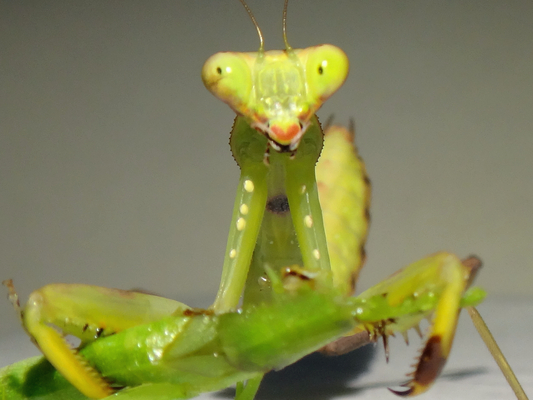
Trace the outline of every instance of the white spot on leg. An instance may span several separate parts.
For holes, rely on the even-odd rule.
[[[306,185],[302,185],[300,189],[300,193],[303,194],[306,192]]]
[[[248,206],[245,204],[241,204],[241,205],[239,209],[241,214],[246,215],[248,214],[249,210]]]
[[[317,261],[318,260],[320,259],[320,253],[318,249],[314,249],[313,251],[313,255]]]
[[[242,231],[245,228],[246,224],[246,220],[243,218],[239,218],[236,223],[236,226],[238,231]]]
[[[238,252],[234,249],[233,249],[229,252],[229,256],[232,260],[233,259],[236,257],[237,253]]]
[[[304,218],[304,224],[305,224],[307,228],[311,228],[313,225],[313,220],[311,216],[312,215],[306,215]]]
[[[250,193],[254,191],[254,183],[250,180],[245,180],[244,185],[245,192],[246,191]]]

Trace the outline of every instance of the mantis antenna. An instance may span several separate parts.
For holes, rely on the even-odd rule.
[[[259,37],[260,43],[259,53],[263,53],[264,51],[264,41],[262,33],[256,20],[251,10],[246,3],[245,0],[240,0],[241,3],[244,7],[256,28]],[[285,39],[285,43],[287,43],[286,41]],[[285,38],[285,33],[284,36]]]
[[[292,50],[292,49],[288,42],[287,37],[287,31],[286,27],[287,15],[288,1],[290,0],[285,0],[283,12],[282,23],[282,28],[284,44],[285,44],[286,50]]]

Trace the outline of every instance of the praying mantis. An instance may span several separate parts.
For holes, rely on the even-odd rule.
[[[90,313],[98,314],[98,304],[107,308],[111,298],[118,303],[115,318],[128,315],[130,304],[136,309],[129,321],[121,325],[122,333],[88,323],[92,315],[84,315],[79,308],[69,318],[70,328],[89,344],[82,351],[83,356],[96,365],[97,373],[84,373],[85,368],[69,355],[54,332],[45,330],[39,315],[50,310],[45,307],[27,308],[24,317],[25,326],[54,365],[90,397],[103,397],[118,389],[115,396],[121,398],[163,398],[190,397],[200,392],[218,389],[235,382],[249,381],[246,385],[239,384],[237,398],[251,399],[265,370],[282,367],[344,335],[365,332],[386,338],[388,329],[407,330],[436,308],[439,312],[430,338],[441,338],[445,342],[444,359],[451,344],[457,307],[478,304],[483,294],[479,291],[465,292],[471,269],[449,254],[440,254],[413,265],[397,276],[355,298],[347,297],[352,287],[353,265],[361,265],[361,245],[351,245],[347,262],[340,262],[336,268],[327,259],[333,245],[321,226],[321,212],[314,184],[314,166],[321,148],[321,135],[318,123],[312,115],[320,105],[342,82],[347,68],[342,54],[332,47],[310,48],[308,54],[293,52],[288,45],[285,53],[263,53],[266,65],[274,62],[268,58],[286,57],[281,63],[293,60],[303,65],[319,53],[316,71],[321,76],[329,74],[322,61],[335,65],[330,81],[319,88],[307,105],[309,109],[295,122],[282,114],[280,121],[255,117],[262,114],[256,109],[249,115],[250,105],[239,96],[243,86],[216,86],[224,65],[248,74],[251,62],[238,55],[211,68],[212,58],[204,68],[204,79],[208,87],[239,113],[232,134],[232,151],[241,168],[241,177],[219,293],[211,310],[196,310],[177,302],[140,294],[78,286],[64,287],[52,286],[37,292],[31,299],[58,297],[55,304],[64,305],[71,299],[87,300]],[[145,341],[144,353],[155,359],[164,353],[159,365],[143,364],[138,372],[123,367],[134,361],[122,358],[128,350],[126,342],[138,346],[148,332],[163,331],[157,340],[167,341],[161,348]],[[358,200],[348,199],[349,213],[359,210],[356,220],[365,226],[366,195],[353,196]],[[365,174],[352,153],[350,158],[360,169],[341,178],[343,183],[352,179],[364,188]],[[442,286],[439,276],[442,266],[455,277],[451,280],[455,287]],[[430,382],[418,378],[408,388],[414,394],[426,389]],[[67,311],[53,310],[44,322],[60,325],[57,315],[62,319]],[[338,134],[345,143],[333,145],[333,149],[349,149],[350,135],[343,131]],[[264,343],[255,342],[274,324],[273,336]],[[147,304],[148,319],[138,319],[140,304]],[[304,315],[301,321],[304,325],[284,326],[287,322]],[[103,373],[115,386],[109,387],[97,377]],[[338,216],[339,201],[335,199],[329,209]],[[181,375],[173,369],[188,371],[174,383],[170,375]],[[75,396],[66,382],[60,381],[69,397]],[[108,348],[112,359],[97,361]],[[428,272],[418,287],[418,270]],[[285,343],[280,336],[288,333],[296,335]],[[324,319],[312,320],[309,315],[311,311]],[[340,246],[347,242],[347,234],[341,234]],[[36,368],[48,369],[48,364],[39,364]],[[205,376],[217,370],[219,377]],[[238,303],[244,290],[242,309]],[[329,138],[335,137],[337,131],[331,130]],[[277,247],[269,250],[270,241]],[[276,71],[283,71],[284,66],[276,67]],[[290,239],[277,239],[281,234]],[[419,375],[427,375],[421,367]],[[364,233],[358,242],[364,242]]]

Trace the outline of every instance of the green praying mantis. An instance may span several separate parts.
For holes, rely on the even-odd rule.
[[[485,294],[479,289],[469,287],[480,263],[474,258],[463,261],[448,253],[435,254],[409,266],[357,297],[350,297],[364,258],[370,190],[364,166],[356,154],[351,131],[331,126],[324,135],[314,113],[345,81],[349,64],[342,50],[328,44],[301,50],[291,49],[285,36],[285,51],[264,51],[260,30],[261,45],[258,53],[219,53],[209,59],[201,72],[206,87],[238,113],[231,134],[231,151],[241,170],[219,290],[212,307],[202,311],[172,300],[140,293],[80,285],[50,285],[34,292],[20,314],[25,329],[48,359],[30,359],[1,370],[2,398],[103,398],[111,396],[126,399],[164,399],[185,398],[237,384],[237,400],[252,399],[265,372],[282,368],[317,350],[339,353],[369,342],[417,327],[422,318],[430,318],[432,323],[420,359],[403,395],[416,395],[428,389],[439,374],[451,349],[459,309],[479,304]],[[81,338],[80,349],[73,352],[64,342],[62,332]],[[18,303],[12,284],[8,284],[14,304]]]

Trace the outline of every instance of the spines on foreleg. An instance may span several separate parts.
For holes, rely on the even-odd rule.
[[[470,301],[469,296],[464,297],[466,290],[473,280],[481,265],[481,261],[476,257],[471,257],[461,262],[455,256],[444,253],[439,253],[418,265],[418,274],[427,274],[428,284],[442,286],[435,293],[439,298],[432,314],[431,324],[426,340],[415,365],[415,370],[409,374],[410,380],[402,386],[406,388],[404,391],[389,389],[394,393],[401,396],[412,396],[425,392],[434,382],[441,372],[448,358],[454,338],[459,313],[464,302]],[[481,301],[477,295],[472,296],[473,301]],[[422,292],[425,288],[416,288]]]

